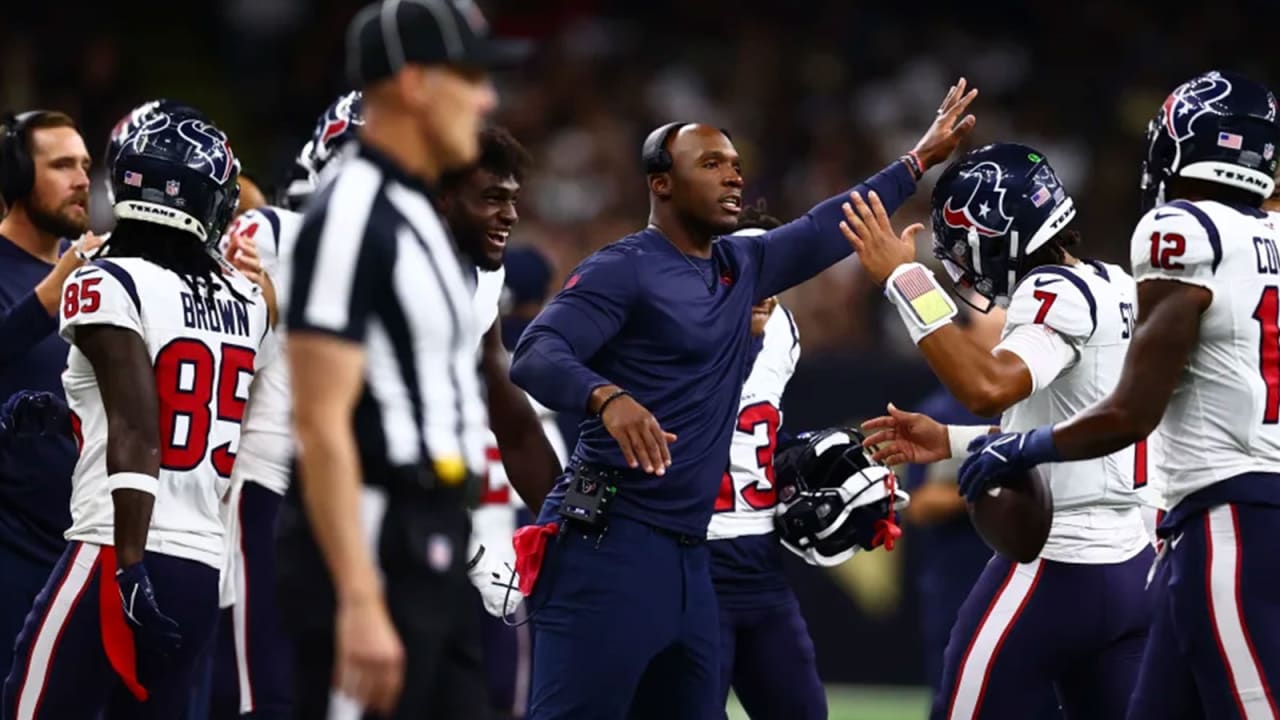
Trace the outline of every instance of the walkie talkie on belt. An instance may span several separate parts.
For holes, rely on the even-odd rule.
[[[617,491],[617,486],[611,482],[610,473],[583,465],[575,466],[559,510],[559,515],[583,530],[602,531],[607,523],[607,509]]]

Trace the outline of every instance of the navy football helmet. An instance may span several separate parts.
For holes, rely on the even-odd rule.
[[[1165,183],[1174,176],[1210,181],[1254,193],[1265,199],[1270,195],[1275,185],[1274,177],[1277,169],[1277,147],[1280,143],[1276,98],[1265,86],[1239,74],[1214,71],[1199,76],[1181,85],[1170,94],[1149,124],[1147,132],[1147,154],[1143,164],[1141,183],[1143,212],[1165,202]]]
[[[1074,203],[1045,157],[1033,148],[1021,144],[997,143],[972,150],[947,167],[936,184],[932,196],[932,221],[934,252],[958,287],[968,288],[987,300],[986,307],[979,307],[961,293],[961,299],[979,312],[988,312],[993,305],[1004,306],[1023,272],[1023,259],[1046,244],[1069,224],[1076,214]]]
[[[318,119],[311,138],[303,147],[295,161],[285,185],[284,196],[279,202],[289,209],[297,210],[316,189],[320,183],[321,173],[342,147],[356,136],[357,129],[364,124],[362,112],[362,91],[351,91],[340,96]]]
[[[106,184],[109,203],[114,205],[114,191],[112,186],[116,159],[128,135],[138,128],[150,122],[158,114],[163,113],[175,117],[191,117],[207,121],[207,117],[198,109],[177,101],[166,99],[155,99],[139,105],[119,120],[110,133],[106,150],[103,157],[106,171]]]
[[[223,132],[202,118],[155,112],[125,136],[114,159],[111,181],[115,218],[157,223],[190,232],[211,246],[216,243],[234,212],[239,196],[238,176],[240,166]]]
[[[883,544],[891,548],[893,541],[901,532],[894,522],[894,512],[906,507],[910,497],[898,487],[892,470],[872,458],[861,445],[865,438],[857,429],[831,428],[800,435],[776,452],[774,464],[779,500],[774,519],[775,528],[784,547],[812,565],[828,567],[844,563],[859,549],[873,549]]]

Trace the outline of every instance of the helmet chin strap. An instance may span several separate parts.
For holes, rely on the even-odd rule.
[[[980,247],[980,238],[978,233],[975,228],[971,227],[967,231],[967,240],[970,250],[970,258],[974,275],[982,276],[982,265]]]

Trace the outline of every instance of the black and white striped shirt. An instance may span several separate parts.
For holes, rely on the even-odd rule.
[[[291,257],[285,259],[286,322],[290,333],[324,332],[363,344],[366,353],[365,386],[355,412],[354,425],[367,483],[381,483],[384,475],[425,467],[446,487],[483,472],[488,420],[477,368],[478,327],[473,317],[474,268],[462,258],[432,204],[426,186],[377,151],[361,144],[310,203]]]

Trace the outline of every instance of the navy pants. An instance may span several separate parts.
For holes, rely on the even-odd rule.
[[[1043,688],[1051,682],[1057,691],[1065,720],[1122,720],[1135,683],[1151,615],[1145,583],[1155,552],[1148,547],[1130,560],[1114,564],[1070,564],[1040,559],[1021,565],[998,556],[992,558],[960,610],[945,653],[943,681],[933,705],[932,720],[1001,720],[1032,717],[1042,706]]]
[[[790,602],[765,608],[720,610],[720,681],[719,704],[724,707],[731,684],[751,720],[824,720],[828,717],[825,691],[817,671],[815,650],[797,601],[789,591]]]
[[[237,603],[222,614],[214,664],[214,720],[241,716],[258,720],[282,720],[292,716],[293,679],[292,674],[293,651],[289,636],[284,631],[277,599],[277,581],[275,523],[283,497],[254,482],[245,482],[238,497],[239,540],[233,569],[240,575],[232,580],[237,588]],[[238,708],[234,715],[227,711],[232,707]]]
[[[37,596],[45,585],[53,568],[52,564],[39,561],[6,545],[0,545],[0,568],[2,572],[0,579],[0,673],[7,674],[12,665],[14,648],[19,634]]]
[[[1129,716],[1133,720],[1159,717],[1163,720],[1280,718],[1275,691],[1280,688],[1280,563],[1276,531],[1280,524],[1280,508],[1249,505],[1222,505],[1188,519],[1168,542],[1152,582],[1154,618]]]
[[[144,556],[160,609],[177,623],[183,639],[182,647],[167,659],[155,658],[133,644],[114,581],[114,555],[111,548],[87,543],[71,542],[35,602],[17,642],[14,665],[3,686],[3,716],[8,719],[97,720],[105,710],[111,718],[171,720],[184,717],[196,679],[196,666],[214,631],[218,609],[218,570],[202,563],[154,553]],[[149,696],[143,703],[128,692],[108,657],[108,642],[116,658],[136,654],[136,678]]]
[[[719,617],[709,569],[709,552],[705,543],[687,544],[648,525],[615,515],[601,537],[566,528],[549,543],[530,603],[534,629],[531,720],[615,720],[626,717],[668,720],[720,718],[724,705],[718,705],[719,647]]]

